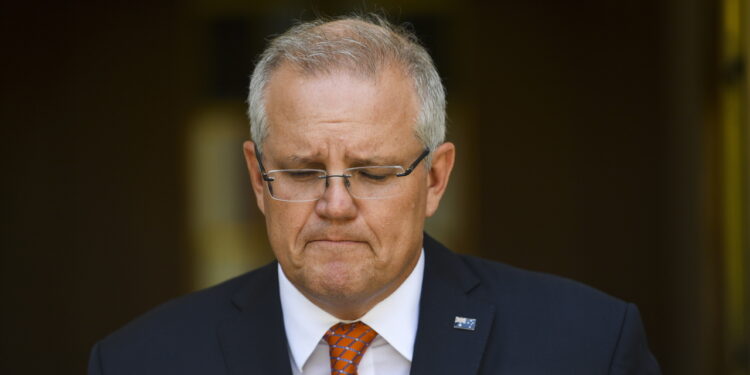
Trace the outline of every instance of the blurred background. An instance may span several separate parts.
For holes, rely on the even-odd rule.
[[[160,302],[224,280],[271,261],[263,221],[253,202],[240,146],[249,137],[243,102],[253,62],[270,35],[284,31],[296,20],[361,11],[379,11],[398,23],[409,22],[434,57],[448,91],[449,137],[458,147],[458,164],[441,211],[427,223],[429,232],[455,250],[579,280],[640,306],[652,350],[667,374],[749,374],[750,276],[750,129],[748,111],[748,64],[750,9],[746,0],[424,1],[270,1],[194,0],[147,2],[14,2],[0,7],[0,120],[4,226],[0,261],[0,374],[82,374],[93,343]]]

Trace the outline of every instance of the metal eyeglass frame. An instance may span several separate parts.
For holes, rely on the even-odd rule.
[[[417,158],[414,162],[410,164],[408,168],[404,172],[394,175],[397,177],[404,177],[410,175],[413,171],[418,165],[431,151],[429,147],[425,147],[423,151]],[[258,152],[257,145],[254,144],[254,151],[256,156],[263,180],[269,183],[275,181],[272,177],[268,176],[266,170],[261,161],[262,157],[262,153]],[[328,179],[333,177],[337,177],[344,178],[347,183],[350,175],[341,174],[341,175],[328,175],[326,170],[321,170],[327,173],[319,178],[326,180],[326,186],[328,186]],[[271,188],[270,183],[268,186],[270,190]],[[378,166],[372,166],[375,167],[380,167]],[[273,197],[273,194],[270,195]]]

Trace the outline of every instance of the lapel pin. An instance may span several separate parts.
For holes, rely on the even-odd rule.
[[[476,319],[472,318],[468,318],[464,317],[456,316],[454,322],[453,328],[458,329],[470,331],[475,331],[476,327]]]

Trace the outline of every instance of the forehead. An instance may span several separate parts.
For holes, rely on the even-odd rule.
[[[416,140],[414,133],[418,105],[412,82],[400,69],[387,68],[375,77],[364,77],[343,71],[312,75],[304,74],[288,65],[283,65],[273,74],[266,88],[265,102],[269,131],[263,147],[276,148],[293,148],[300,151],[314,152],[316,148],[336,146],[346,147],[354,150],[381,149],[390,145],[402,146]]]

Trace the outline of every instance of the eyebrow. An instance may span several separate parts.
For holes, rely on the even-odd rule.
[[[324,164],[320,160],[313,157],[304,156],[296,155],[290,155],[279,160],[279,166],[283,169],[288,169],[291,167],[297,168],[302,167],[315,167],[315,169],[325,169]]]
[[[399,165],[395,158],[391,157],[376,156],[362,158],[358,157],[352,157],[346,159],[351,167],[367,166],[392,165]],[[291,155],[283,159],[283,162],[295,165],[305,165],[324,166],[324,163],[319,159],[312,157],[297,155]]]
[[[373,157],[361,158],[350,158],[351,164],[353,167],[366,166],[377,166],[398,165],[399,163],[392,157],[371,156]]]
[[[288,162],[296,163],[305,164],[319,163],[320,162],[316,159],[312,157],[308,157],[295,155],[291,155],[283,159],[284,160]]]

